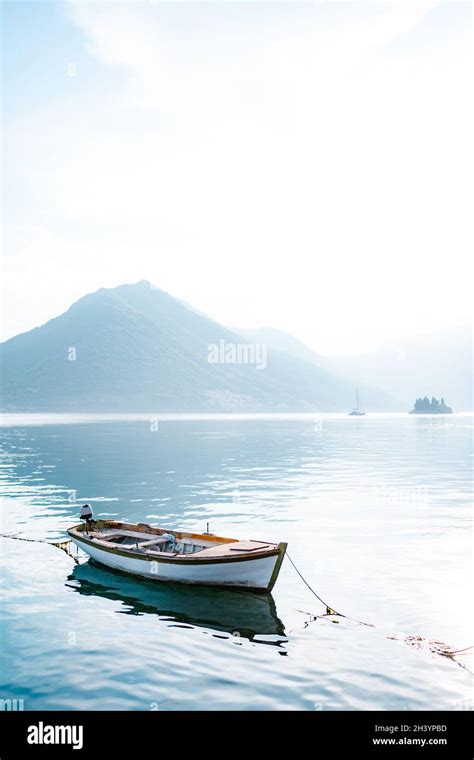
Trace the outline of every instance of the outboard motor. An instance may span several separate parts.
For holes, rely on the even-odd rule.
[[[93,520],[93,512],[91,506],[88,504],[86,504],[81,507],[80,512],[80,519],[85,520],[86,524],[86,529],[89,533],[93,526],[94,521]]]

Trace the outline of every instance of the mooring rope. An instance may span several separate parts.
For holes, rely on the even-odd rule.
[[[64,551],[69,556],[79,565],[79,559],[71,553],[70,548],[72,543],[70,539],[65,540],[56,542],[52,542],[42,539],[38,539],[28,538],[12,534],[8,534],[0,533],[0,537],[8,538],[13,540],[17,540],[26,542],[30,542],[46,544],[60,549]]]
[[[472,649],[474,649],[474,645],[471,645],[462,649],[456,650],[446,650],[448,651],[450,655],[452,655],[457,654],[455,655],[463,654],[467,652]]]
[[[13,540],[19,540],[28,542],[43,543],[50,545],[57,545],[43,539],[35,539],[23,537],[11,534],[6,534],[0,533],[0,537],[9,538]]]
[[[290,556],[288,552],[286,552],[286,556],[292,565],[299,576],[305,584],[314,595],[326,608],[330,615],[329,610],[331,609],[327,603],[317,594],[299,570]],[[333,612],[332,610],[333,614],[338,614]]]
[[[357,620],[335,610],[326,603],[316,592],[302,574],[290,556],[288,552],[286,552],[286,555],[298,575],[308,588],[319,601],[325,606],[326,610],[326,615],[336,616],[344,618],[365,626],[374,628],[375,626],[372,624]]]
[[[417,646],[421,644],[426,643],[432,653],[442,656],[450,658],[454,661],[461,667],[473,675],[472,671],[456,659],[457,656],[467,654],[474,649],[474,645],[469,646],[462,649],[455,650],[442,642],[428,641],[420,636],[407,636],[402,640],[407,644]],[[303,613],[310,615],[310,620],[306,625],[313,621],[326,616],[334,616],[341,617],[367,627],[376,628],[375,625],[354,619],[336,611],[332,608],[318,595],[297,567],[287,551],[286,555],[298,575],[312,593],[326,608],[326,615],[315,615],[312,613]],[[386,635],[386,638],[397,640],[399,637],[392,635]]]

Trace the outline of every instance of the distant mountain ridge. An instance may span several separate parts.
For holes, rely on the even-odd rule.
[[[436,331],[430,334],[409,338],[405,341],[391,342],[379,349],[363,356],[332,357],[321,365],[330,372],[348,374],[362,383],[369,379],[378,387],[384,388],[388,394],[396,394],[403,403],[403,408],[412,409],[413,399],[426,394],[447,398],[454,411],[469,411],[473,409],[473,336],[471,328],[467,324]]]
[[[4,411],[162,412],[237,411],[260,412],[297,411],[343,411],[352,407],[354,389],[352,382],[316,365],[278,351],[269,351],[264,367],[210,361],[209,348],[222,342],[231,346],[242,343],[242,337],[146,281],[99,290],[78,300],[64,313],[42,326],[17,336],[0,345],[1,385],[1,406]],[[391,402],[384,392],[367,388],[364,392],[364,407],[379,410],[390,408]]]
[[[470,328],[464,325],[423,336],[410,338],[403,342],[392,342],[377,350],[362,355],[340,356],[326,356],[313,352],[306,344],[289,334],[272,328],[244,329],[238,331],[249,340],[265,340],[275,350],[284,350],[287,354],[314,364],[330,372],[353,380],[361,389],[361,400],[365,404],[363,385],[372,385],[384,390],[395,402],[397,410],[411,410],[413,399],[425,394],[427,390],[438,396],[448,397],[455,411],[469,411],[473,409],[473,336]]]
[[[237,333],[249,340],[262,342],[267,344],[272,350],[281,352],[300,360],[323,367],[326,361],[326,357],[318,354],[311,349],[302,341],[290,334],[271,327],[257,328],[249,329],[231,328]]]

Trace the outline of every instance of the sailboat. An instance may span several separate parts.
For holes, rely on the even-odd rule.
[[[349,414],[349,416],[365,416],[365,411],[364,411],[360,409],[359,396],[358,390],[356,387],[356,405],[353,409]]]

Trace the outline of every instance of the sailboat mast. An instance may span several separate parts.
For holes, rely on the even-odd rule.
[[[358,388],[356,388],[356,409],[359,410],[359,397]]]

